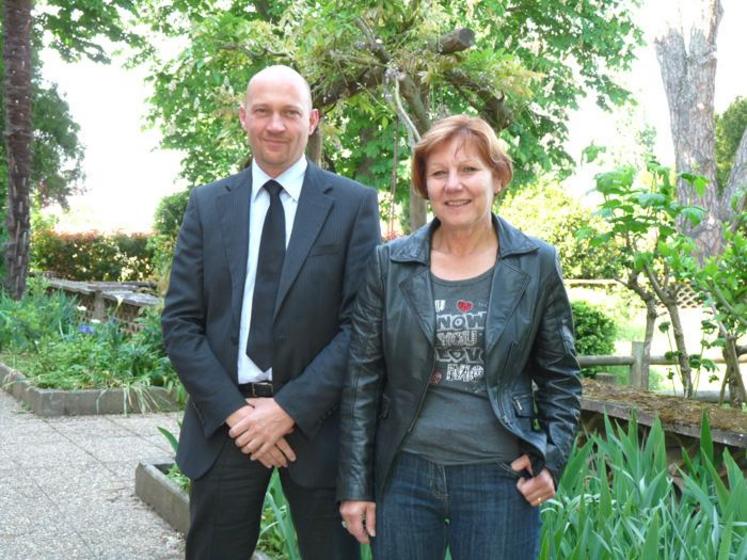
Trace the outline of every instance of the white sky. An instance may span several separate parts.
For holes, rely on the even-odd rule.
[[[158,149],[159,135],[157,131],[143,129],[148,90],[143,69],[125,70],[116,62],[108,66],[85,61],[65,65],[54,52],[43,52],[44,78],[58,84],[69,104],[73,117],[81,128],[79,136],[85,148],[86,193],[70,199],[71,212],[60,216],[59,230],[149,231],[157,202],[165,195],[183,189],[187,185],[177,180],[180,156],[177,152]],[[747,96],[747,75],[744,59],[747,54],[747,42],[744,29],[747,22],[747,0],[722,0],[724,14],[719,29],[715,108],[721,113],[737,95]],[[641,49],[628,84],[640,105],[632,120],[649,122],[657,131],[657,155],[663,163],[671,164],[673,160],[667,106],[651,36],[647,36],[649,43]],[[570,123],[571,138],[566,148],[578,160],[582,149],[592,142],[624,150],[627,130],[619,130],[621,118],[605,114],[590,101],[585,101]],[[598,169],[593,166],[585,166],[567,182],[567,187],[578,195],[591,189],[593,175]],[[642,20],[646,30],[661,20],[662,2],[649,0]]]

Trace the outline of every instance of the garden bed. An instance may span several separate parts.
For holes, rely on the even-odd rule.
[[[45,389],[36,387],[21,373],[14,370],[0,362],[0,387],[28,406],[31,411],[40,416],[115,414],[176,411],[182,409],[173,392],[161,387],[139,387],[135,389],[118,388],[71,390]]]
[[[713,441],[730,447],[743,449],[747,448],[747,414],[742,411],[723,407],[715,404],[658,394],[631,387],[602,383],[589,379],[583,379],[583,389],[582,408],[586,416],[604,414],[625,421],[629,420],[635,408],[638,424],[651,426],[658,415],[666,432],[687,438],[698,439],[700,434],[702,416],[705,411],[709,417]]]
[[[184,534],[188,531],[190,522],[189,511],[189,495],[166,475],[171,468],[173,463],[164,462],[157,464],[139,464],[136,469],[135,476],[135,491],[137,496],[148,505],[161,517],[176,530]],[[256,550],[251,560],[270,560],[268,556]]]

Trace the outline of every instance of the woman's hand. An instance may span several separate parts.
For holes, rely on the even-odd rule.
[[[339,511],[343,519],[343,527],[361,543],[366,545],[370,542],[368,537],[375,537],[376,513],[376,506],[375,502],[369,501],[342,501]]]
[[[525,469],[533,476],[528,479],[521,477],[517,482],[517,489],[530,504],[536,507],[547,500],[555,496],[556,491],[552,475],[545,467],[539,474],[535,476],[532,470],[531,463],[529,456],[524,454],[512,462],[511,466],[514,471],[520,471]]]

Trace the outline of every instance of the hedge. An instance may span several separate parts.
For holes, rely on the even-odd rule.
[[[55,276],[72,280],[123,281],[141,281],[150,280],[154,278],[153,251],[148,245],[149,235],[143,234],[126,234],[122,233],[106,234],[95,231],[79,233],[58,233],[50,229],[45,228],[33,232],[31,246],[31,270],[50,273]]]

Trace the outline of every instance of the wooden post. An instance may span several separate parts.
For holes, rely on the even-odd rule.
[[[102,291],[99,289],[97,289],[94,294],[94,303],[93,307],[92,318],[97,320],[104,321],[106,317],[106,307]]]
[[[644,371],[643,365],[644,353],[644,343],[639,341],[633,341],[631,344],[631,351],[633,359],[633,363],[630,368],[629,384],[634,387],[639,387],[647,391],[649,387],[648,371]]]

